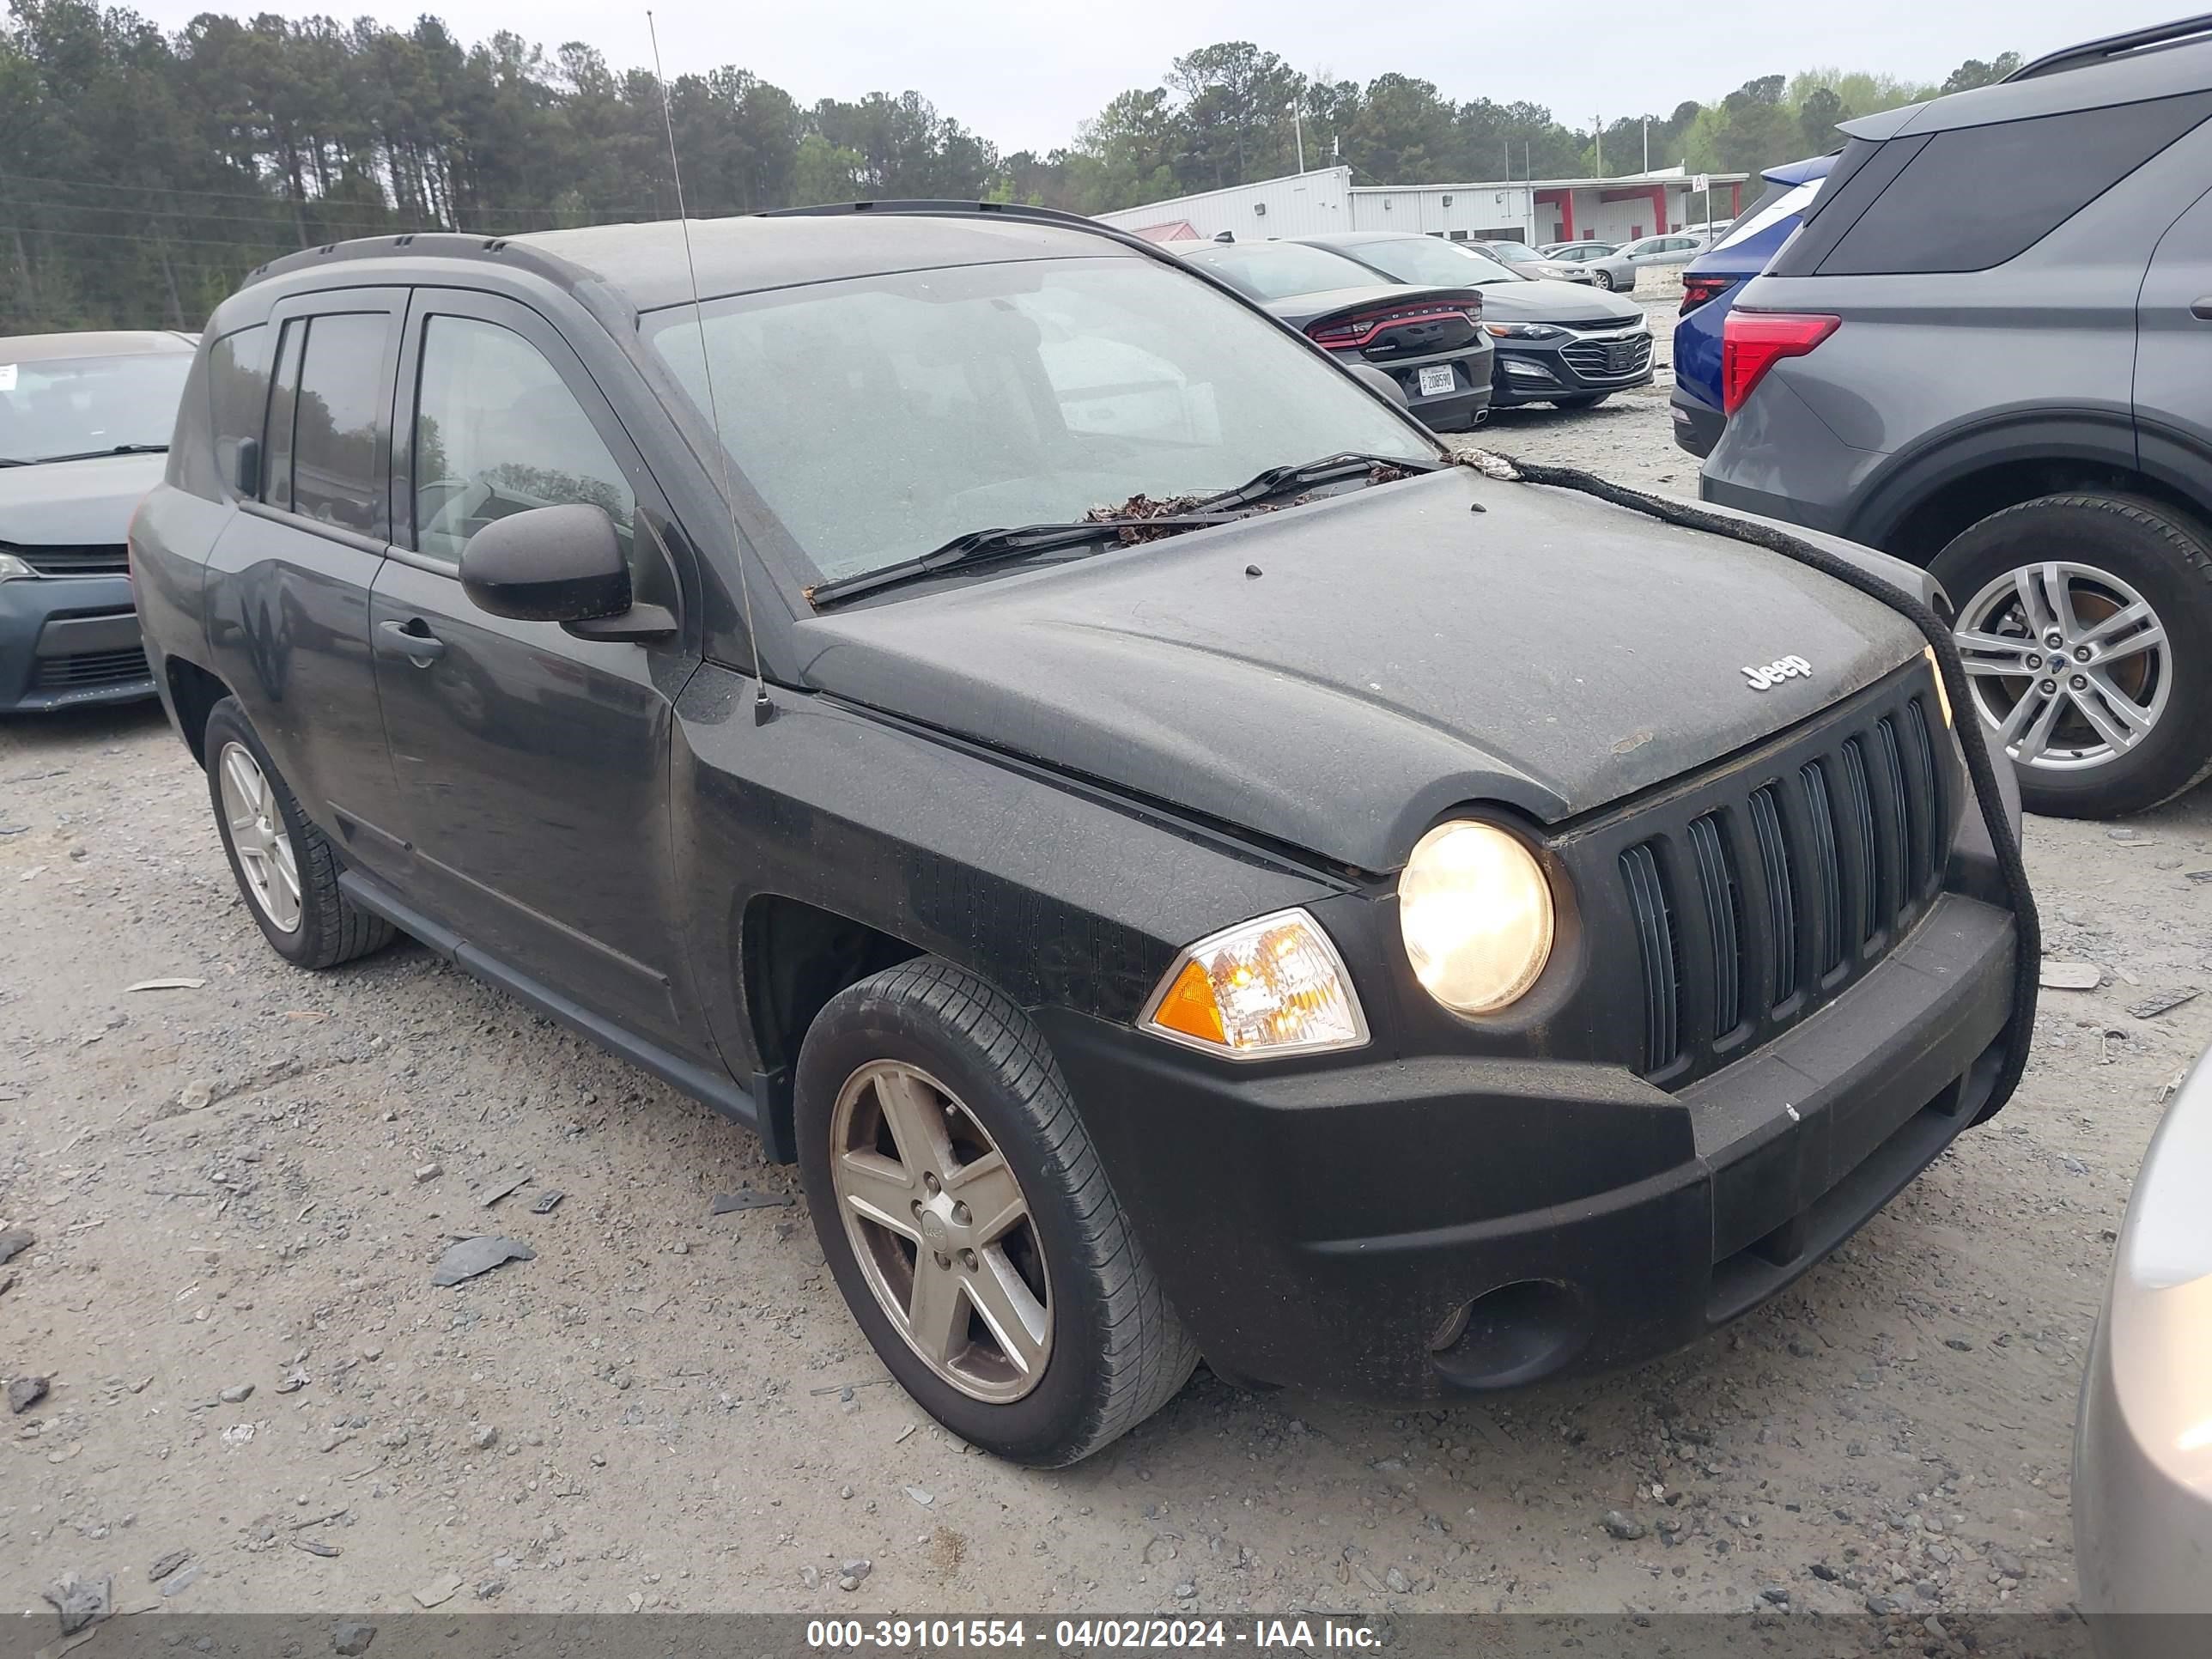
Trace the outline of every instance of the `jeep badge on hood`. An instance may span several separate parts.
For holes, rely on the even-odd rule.
[[[1763,692],[1787,678],[1808,677],[1812,672],[1810,663],[1802,656],[1789,655],[1759,667],[1746,665],[1741,669],[1752,690]]]

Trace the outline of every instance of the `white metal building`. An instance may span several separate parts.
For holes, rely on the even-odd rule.
[[[1395,229],[1436,234],[1455,240],[1515,240],[1537,244],[1586,238],[1622,241],[1715,220],[1725,222],[1740,211],[1743,173],[1717,173],[1694,179],[1678,168],[1627,177],[1385,186],[1353,185],[1350,167],[1340,165],[1097,216],[1108,224],[1160,241],[1212,238],[1227,230],[1241,240],[1306,235],[1331,231]]]

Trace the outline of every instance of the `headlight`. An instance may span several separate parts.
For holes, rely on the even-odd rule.
[[[1543,340],[1560,337],[1567,331],[1554,325],[1536,323],[1488,322],[1484,325],[1492,335],[1498,337],[1532,340]]]
[[[1399,915],[1403,941],[1415,976],[1437,1000],[1458,1013],[1472,1015],[1495,1012],[1519,999],[1535,983],[1548,959],[1554,935],[1553,904],[1548,880],[1529,849],[1510,833],[1485,823],[1455,820],[1431,830],[1416,844],[1399,882]]]
[[[1289,909],[1240,924],[1192,945],[1177,958],[1139,1017],[1139,1028],[1176,1042],[1231,1059],[1255,1059],[1360,1047],[1370,1034],[1344,964],[1326,933],[1304,910]]]
[[[0,581],[21,578],[35,578],[39,573],[15,555],[0,552]]]

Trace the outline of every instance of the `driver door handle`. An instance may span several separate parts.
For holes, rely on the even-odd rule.
[[[379,654],[405,657],[416,666],[426,668],[445,653],[446,645],[429,633],[426,625],[417,619],[404,623],[388,620],[379,623],[375,644]]]

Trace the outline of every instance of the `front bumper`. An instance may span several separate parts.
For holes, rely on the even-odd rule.
[[[1039,1018],[1169,1297],[1216,1371],[1250,1383],[1303,1385],[1353,1398],[1431,1399],[1621,1364],[1686,1344],[1771,1295],[1815,1264],[1928,1164],[1990,1102],[2011,1006],[2015,933],[2009,914],[1972,896],[1944,892],[1887,957],[1814,1017],[1741,1060],[1671,1094],[1616,1066],[1565,1061],[1358,1056],[1329,1068],[1276,1073],[1196,1057],[1105,1022],[1048,1011]]]
[[[2114,1273],[2086,1370],[2077,1425],[2072,1491],[2080,1605],[2089,1616],[2100,1652],[2117,1659],[2197,1659],[2212,1635],[2212,1227],[2203,1220],[2203,1196],[2212,1186],[2212,1057],[2199,1060],[2172,1103],[2148,1154],[2116,1251]],[[2196,1614],[2189,1622],[2152,1615]]]
[[[1507,338],[1498,339],[1493,387],[1493,409],[1626,390],[1650,383],[1654,376],[1652,340],[1648,330],[1636,330],[1616,336],[1602,334],[1578,336],[1560,341],[1532,342]],[[1618,355],[1612,349],[1618,345],[1631,349]],[[1623,366],[1610,366],[1617,355]]]
[[[0,581],[0,712],[46,712],[75,707],[136,701],[156,695],[144,654],[127,576],[42,576]]]

